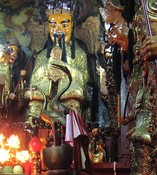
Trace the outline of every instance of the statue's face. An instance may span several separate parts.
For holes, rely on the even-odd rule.
[[[0,51],[0,62],[4,62],[5,64],[10,65],[14,64],[15,60],[16,60],[18,55],[19,49],[17,46],[13,45],[9,45],[8,47],[7,45],[7,51],[5,47],[4,51]]]
[[[108,30],[109,39],[109,43],[111,44],[118,43],[118,44],[120,47],[122,51],[123,52],[127,52],[128,48],[128,28],[125,22],[121,23],[117,22],[110,24],[110,26]]]
[[[14,45],[10,45],[9,48],[9,55],[8,64],[14,64],[15,60],[16,60],[18,55],[19,49],[18,47]]]
[[[123,17],[122,16],[122,11],[116,8],[112,7],[112,9],[109,5],[108,10],[106,10],[102,8],[100,8],[100,12],[105,23],[105,28],[107,33],[109,37],[109,42],[111,45],[117,43],[120,47],[122,51],[123,52],[127,52],[128,46],[128,30],[129,30],[125,21]]]
[[[49,15],[49,26],[50,36],[53,42],[54,40],[54,35],[56,35],[59,39],[63,36],[65,36],[65,42],[67,43],[69,42],[71,38],[72,28],[73,27],[72,16],[69,14],[60,13],[58,14],[53,14]]]

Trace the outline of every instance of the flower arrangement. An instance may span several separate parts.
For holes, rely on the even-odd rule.
[[[14,173],[23,174],[23,164],[27,162],[30,158],[30,155],[28,150],[23,150],[18,136],[13,134],[8,138],[6,138],[1,132],[0,137],[0,169],[0,173]]]

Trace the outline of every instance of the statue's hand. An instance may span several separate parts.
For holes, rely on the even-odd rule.
[[[20,74],[23,78],[26,74],[26,70],[21,70]]]
[[[16,97],[15,93],[10,93],[8,98],[11,100],[14,100]]]
[[[141,53],[141,59],[150,61],[156,59],[157,55],[157,36],[152,36],[148,37],[143,41],[140,53]]]

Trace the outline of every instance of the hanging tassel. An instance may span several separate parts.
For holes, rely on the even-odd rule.
[[[75,45],[75,41],[74,32],[72,32],[72,36],[71,41],[72,41],[71,50],[71,58],[74,59],[75,59],[75,48],[76,50]]]
[[[123,16],[127,22],[128,24],[133,21],[133,19],[135,15],[135,0],[125,0],[124,3],[125,8],[124,6],[124,12]]]
[[[50,36],[50,32],[48,35],[47,44],[47,56],[46,54],[47,59],[49,59],[51,51],[53,44],[52,40]]]
[[[66,51],[65,40],[65,36],[62,37],[62,42],[61,47],[63,52],[62,57],[62,61],[67,63],[67,58]]]
[[[56,46],[56,34],[54,34],[54,37],[53,48]]]
[[[132,71],[133,67],[133,62],[134,56],[133,47],[135,43],[134,34],[133,29],[129,29],[128,36],[128,52],[129,66],[130,71]]]
[[[121,78],[121,54],[120,49],[117,43],[112,47],[114,47],[113,56],[112,55],[113,61],[113,70],[114,78],[117,90],[118,93],[120,93]]]

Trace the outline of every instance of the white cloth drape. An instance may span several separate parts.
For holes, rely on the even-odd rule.
[[[69,114],[66,115],[66,127],[65,138],[65,142],[71,145],[72,147],[73,145],[73,139],[76,138],[81,135],[87,135],[87,131],[83,122],[81,115],[77,113],[74,111],[70,110]]]

